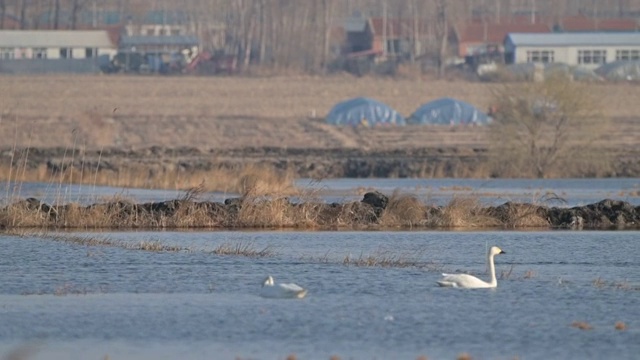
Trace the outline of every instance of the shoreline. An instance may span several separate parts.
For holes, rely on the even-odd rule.
[[[70,179],[80,183],[90,183],[94,185],[114,185],[105,181],[112,177],[121,178],[134,172],[137,183],[117,183],[118,186],[168,188],[197,186],[208,173],[233,170],[259,165],[285,173],[294,178],[311,178],[318,179],[343,178],[495,178],[486,147],[430,147],[378,150],[339,148],[320,149],[314,148],[260,147],[248,147],[233,149],[213,149],[205,150],[187,147],[174,148],[154,146],[147,148],[132,150],[109,148],[101,150],[88,150],[67,148],[0,149],[0,167],[6,170],[14,167],[14,176],[20,173],[19,181],[49,181],[72,171],[78,174],[91,175],[85,180],[76,175]],[[605,166],[581,169],[576,173],[556,174],[548,178],[589,178],[640,177],[640,149],[606,149],[612,161]],[[170,184],[169,178],[182,178],[183,184]],[[194,177],[193,182],[186,181],[190,177]],[[229,190],[210,188],[208,190]],[[161,183],[157,179],[164,177]]]
[[[503,230],[526,229],[551,230],[557,229],[580,230],[619,230],[640,229],[640,206],[635,207],[628,202],[608,199],[582,206],[568,207],[554,207],[522,202],[506,202],[497,206],[483,206],[474,198],[454,198],[445,206],[428,205],[411,195],[398,195],[388,196],[377,191],[365,193],[362,200],[339,203],[325,203],[311,200],[294,203],[285,197],[248,196],[236,198],[228,198],[223,202],[200,201],[188,195],[180,199],[159,202],[137,203],[117,200],[83,206],[73,203],[52,206],[34,198],[14,202],[0,209],[0,229],[10,230],[115,229],[146,229],[151,230],[184,229],[237,230],[272,229],[321,230],[429,230],[499,229]]]

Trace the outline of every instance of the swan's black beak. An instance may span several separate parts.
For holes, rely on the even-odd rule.
[[[499,254],[505,254],[507,253],[501,250]]]

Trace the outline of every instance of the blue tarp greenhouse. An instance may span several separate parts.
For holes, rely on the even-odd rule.
[[[490,117],[470,104],[456,99],[448,98],[441,98],[425,104],[418,108],[411,116],[408,120],[408,123],[413,124],[442,125],[487,125],[490,121]]]
[[[361,97],[344,101],[335,105],[328,114],[326,118],[327,123],[337,125],[342,125],[357,126],[361,125],[366,126],[391,125],[405,125],[405,119],[397,111],[385,104],[369,98]]]

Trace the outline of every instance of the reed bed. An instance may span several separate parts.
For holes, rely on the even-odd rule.
[[[640,284],[632,284],[626,280],[618,281],[609,281],[605,280],[599,277],[592,281],[592,285],[597,288],[602,289],[624,290],[627,291],[640,291]]]
[[[507,202],[498,206],[483,205],[476,195],[455,196],[445,205],[432,205],[412,194],[403,194],[396,192],[389,197],[376,191],[365,193],[362,201],[349,201],[341,203],[326,203],[312,191],[308,192],[297,191],[296,201],[292,201],[287,194],[288,189],[261,187],[255,176],[247,176],[243,182],[243,191],[239,197],[226,199],[223,203],[204,200],[206,190],[203,183],[185,190],[177,199],[159,202],[141,203],[119,196],[105,198],[86,206],[75,202],[47,204],[35,198],[19,199],[11,198],[5,206],[0,207],[0,229],[97,229],[101,228],[120,229],[161,229],[184,228],[239,229],[259,228],[265,229],[515,229],[584,228],[602,229],[615,228],[637,228],[640,224],[640,216],[633,205],[622,201],[606,199],[597,203],[571,208],[550,207],[543,203],[521,203]]]
[[[256,258],[267,257],[274,256],[274,252],[270,246],[267,246],[261,249],[257,249],[253,243],[245,243],[241,242],[236,244],[228,243],[224,243],[219,245],[211,252],[212,254],[230,256],[240,256]]]
[[[410,256],[393,253],[390,251],[385,251],[381,250],[367,256],[361,253],[357,258],[350,255],[347,255],[342,262],[345,266],[368,267],[399,268],[414,267],[418,267],[422,264]]]
[[[4,189],[6,198],[18,192],[22,182],[39,182],[48,183],[55,187],[65,184],[80,184],[94,186],[109,186],[117,188],[133,188],[183,190],[200,186],[206,191],[212,191],[243,194],[247,193],[258,194],[274,193],[289,194],[297,194],[297,189],[293,186],[294,176],[292,170],[278,170],[271,166],[251,163],[229,167],[221,165],[208,169],[184,169],[174,164],[163,166],[156,164],[147,164],[120,160],[121,164],[116,164],[101,160],[85,163],[83,159],[68,158],[57,164],[38,164],[34,166],[29,165],[29,149],[19,152],[14,159],[0,163],[0,180],[15,183],[16,187]]]
[[[176,245],[171,245],[165,244],[157,240],[143,240],[135,242],[130,242],[112,239],[108,237],[90,236],[81,236],[62,234],[52,234],[45,232],[13,232],[21,236],[31,236],[51,241],[77,245],[97,247],[115,247],[127,250],[134,250],[150,252],[194,252],[193,248]],[[214,255],[237,256],[257,258],[274,256],[276,254],[270,246],[266,246],[262,248],[257,248],[252,242],[240,242],[236,243],[223,243],[217,246],[212,251],[202,251]]]
[[[137,242],[129,242],[111,239],[106,237],[88,236],[53,235],[44,233],[37,236],[47,240],[65,243],[88,246],[95,246],[116,247],[128,250],[135,250],[151,252],[178,252],[191,251],[190,248],[173,245],[167,245],[155,240],[144,240]]]

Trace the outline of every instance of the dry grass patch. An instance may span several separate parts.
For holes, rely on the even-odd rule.
[[[621,321],[617,321],[614,326],[615,329],[621,331],[623,331],[627,329],[627,325],[623,322]]]
[[[420,266],[418,261],[414,260],[408,256],[396,254],[390,251],[380,250],[370,255],[365,255],[361,253],[359,257],[355,258],[348,254],[344,259],[342,263],[347,266],[366,267],[403,268]]]
[[[548,220],[540,214],[538,205],[530,204],[523,204],[509,203],[504,208],[505,211],[499,216],[503,226],[509,228],[548,228],[550,225]]]
[[[454,197],[449,203],[441,209],[440,213],[430,218],[430,222],[436,227],[447,228],[483,228],[498,227],[502,225],[500,221],[488,214],[486,207],[482,206],[477,198],[473,197]]]
[[[400,194],[396,192],[394,192],[382,214],[379,221],[380,225],[385,226],[394,226],[411,227],[425,224],[427,212],[426,207],[416,196]]]
[[[597,288],[602,289],[612,289],[616,290],[635,291],[640,291],[640,285],[630,283],[626,280],[620,281],[607,281],[599,277],[592,281],[592,285]]]
[[[571,323],[571,325],[572,327],[577,328],[581,330],[592,330],[593,328],[593,326],[586,322],[582,321],[575,321]]]
[[[235,244],[228,243],[224,243],[219,245],[211,252],[212,254],[230,256],[241,256],[257,258],[262,257],[270,257],[275,255],[275,254],[269,245],[261,249],[257,249],[253,243],[244,243],[240,242]]]
[[[58,235],[50,235],[46,233],[41,234],[31,234],[31,236],[35,236],[43,239],[72,244],[88,246],[99,246],[116,247],[128,250],[136,250],[154,252],[174,252],[191,251],[190,248],[173,245],[167,245],[155,240],[142,240],[138,242],[129,242],[111,239],[106,237],[86,236]]]
[[[128,159],[126,155],[116,158],[110,158],[110,163],[100,158],[89,163],[70,157],[51,168],[42,163],[35,168],[26,167],[28,148],[21,157],[26,157],[18,162],[0,163],[0,180],[13,181],[18,184],[22,182],[41,182],[50,183],[54,188],[61,184],[85,184],[93,186],[109,186],[119,188],[126,187],[152,189],[166,189],[171,190],[188,189],[200,186],[206,191],[213,191],[235,193],[246,195],[283,194],[295,194],[297,191],[293,183],[295,179],[292,171],[282,171],[270,166],[250,163],[232,168],[228,168],[221,165],[210,169],[182,169],[174,164],[181,159],[163,159],[158,163],[142,162],[136,159]],[[4,189],[8,196],[19,192],[19,185],[13,189]]]
[[[71,244],[87,246],[95,246],[116,247],[128,250],[135,250],[151,252],[193,252],[192,248],[175,245],[168,245],[156,240],[143,240],[136,242],[130,242],[119,240],[115,240],[107,237],[66,235],[42,233],[23,233],[16,235],[25,236],[31,236],[40,238],[47,240]],[[261,249],[256,247],[253,243],[241,243],[224,243],[219,245],[213,250],[207,252],[215,255],[236,256],[255,257],[254,258],[275,256],[275,254],[270,245]]]
[[[229,226],[236,227],[278,228],[287,227],[295,227],[300,223],[297,221],[303,217],[302,211],[296,211],[297,206],[291,203],[287,197],[273,198],[258,196],[252,196],[239,199],[237,204],[235,216],[231,218],[232,222]]]
[[[531,270],[526,270],[523,276],[524,279],[532,279],[536,277],[537,275],[537,273],[535,271]]]
[[[235,175],[234,188],[235,192],[245,196],[256,196],[274,194],[296,194],[297,192],[293,184],[296,176],[290,171],[281,171],[269,166],[252,164],[242,167]]]

